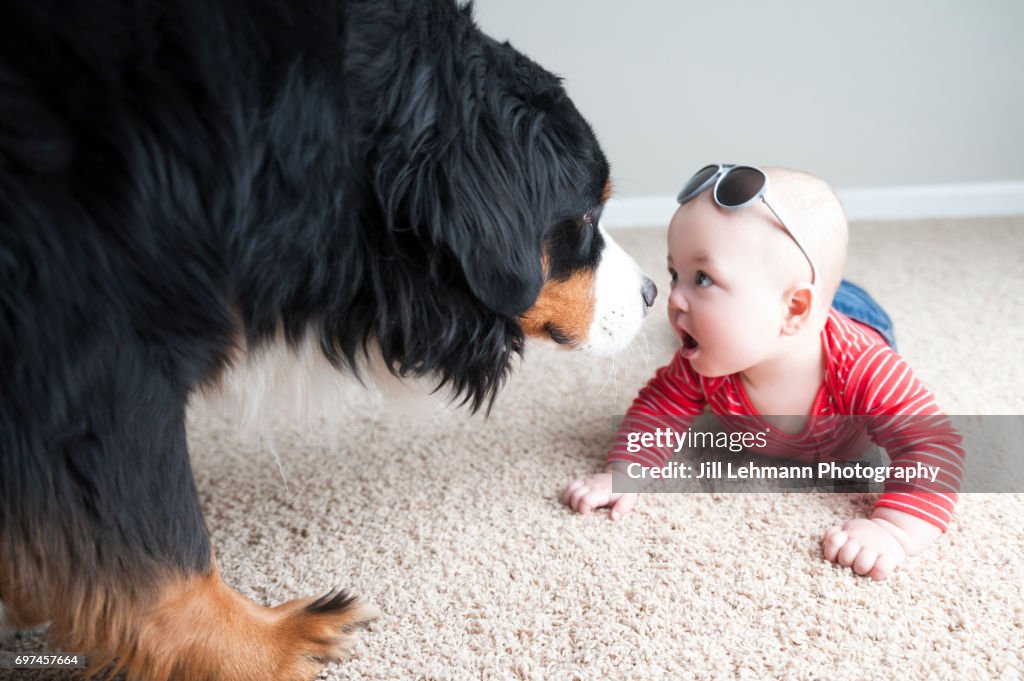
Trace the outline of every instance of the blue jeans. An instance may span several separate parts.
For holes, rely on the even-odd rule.
[[[851,318],[868,326],[878,331],[892,349],[897,350],[893,324],[889,316],[879,304],[862,288],[846,280],[842,280],[831,306]]]

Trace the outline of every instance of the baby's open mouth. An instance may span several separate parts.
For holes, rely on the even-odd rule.
[[[699,345],[697,340],[687,332],[683,331],[682,333],[683,355],[686,357],[690,357],[694,353],[695,353]]]

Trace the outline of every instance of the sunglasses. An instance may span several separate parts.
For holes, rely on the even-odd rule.
[[[693,175],[676,197],[680,206],[695,198],[708,188],[714,184],[713,199],[718,206],[731,210],[738,210],[751,205],[759,200],[763,201],[804,255],[811,268],[811,284],[815,282],[816,269],[812,259],[796,231],[781,217],[779,209],[769,197],[769,180],[767,174],[759,168],[751,166],[731,164],[717,164],[706,166]]]

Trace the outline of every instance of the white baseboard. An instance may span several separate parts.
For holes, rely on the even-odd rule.
[[[849,220],[881,220],[986,217],[1012,215],[1024,215],[1024,181],[968,184],[958,184],[865,189],[850,189],[837,192],[844,206]]]
[[[836,190],[850,221],[873,220],[897,220],[1024,215],[1024,181],[1002,182]],[[674,196],[614,199],[606,206],[602,218],[603,226],[613,228],[640,227],[666,227],[676,208]]]

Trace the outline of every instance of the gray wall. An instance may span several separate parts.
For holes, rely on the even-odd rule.
[[[839,189],[1024,180],[1024,0],[850,0],[843,2],[801,0],[672,2],[668,0],[476,0],[477,23],[495,38],[507,40],[562,78],[581,112],[590,120],[611,159],[618,198],[672,195],[691,172],[708,162],[725,161],[792,166],[816,173]]]

